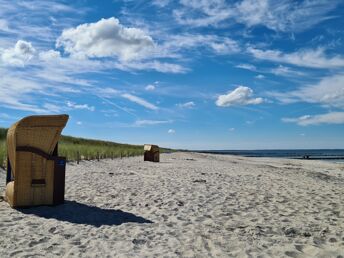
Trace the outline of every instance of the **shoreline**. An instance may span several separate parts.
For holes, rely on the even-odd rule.
[[[344,194],[344,165],[322,161],[310,161],[274,158],[250,158],[238,156],[205,154],[190,152],[177,152],[168,154],[162,154],[160,163],[143,162],[142,157],[130,157],[121,159],[93,161],[80,161],[79,165],[74,162],[67,164],[65,204],[54,207],[39,207],[15,210],[10,208],[6,202],[0,202],[0,226],[2,233],[0,244],[0,257],[50,254],[51,257],[68,256],[91,256],[108,255],[112,257],[130,256],[135,257],[147,256],[152,257],[193,257],[197,256],[228,257],[272,256],[277,257],[338,257],[344,248],[344,204],[341,199]],[[0,169],[1,193],[4,189],[5,179],[4,171]]]
[[[344,149],[326,150],[320,150],[315,149],[309,150],[289,150],[243,150],[215,151],[217,150],[211,151],[195,151],[195,153],[211,154],[216,155],[225,155],[238,156],[250,158],[282,158],[286,159],[307,160],[316,160],[333,161],[344,162],[344,154],[337,155],[320,155],[315,153],[311,154],[306,151],[339,151],[342,153],[344,153]],[[295,152],[293,156],[289,154],[294,151],[296,152],[303,151],[305,152],[297,154],[296,156]],[[284,151],[284,155],[277,155],[283,153]],[[287,152],[289,155],[286,155]],[[270,153],[275,153],[273,154]]]

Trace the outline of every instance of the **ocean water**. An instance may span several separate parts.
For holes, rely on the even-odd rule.
[[[199,151],[205,153],[236,155],[248,157],[269,157],[288,158],[299,159],[320,160],[324,160],[333,162],[337,162],[344,163],[344,149],[290,149],[286,150],[211,150]]]

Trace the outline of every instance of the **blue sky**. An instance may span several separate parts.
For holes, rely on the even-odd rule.
[[[63,134],[129,143],[155,143],[166,147],[196,149],[270,149],[293,148],[344,148],[344,3],[339,0],[242,0],[236,1],[214,0],[136,0],[16,1],[0,1],[0,127],[6,127],[26,115],[67,113],[71,118]]]

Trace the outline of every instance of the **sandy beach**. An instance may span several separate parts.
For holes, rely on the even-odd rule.
[[[40,207],[25,209],[11,209],[8,204],[1,199],[0,206],[0,257],[331,257],[340,258],[344,257],[344,165],[319,161],[262,158],[251,158],[191,153],[162,154],[160,163],[143,162],[142,157],[95,161],[82,161],[79,165],[72,163],[67,164],[65,204],[54,207]],[[5,182],[5,172],[0,170],[0,191],[3,196]]]

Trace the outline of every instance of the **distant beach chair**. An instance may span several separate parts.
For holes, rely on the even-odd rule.
[[[159,146],[155,145],[145,144],[144,147],[144,161],[158,162],[160,161],[160,157]]]
[[[48,116],[33,116],[25,117],[10,127],[7,136],[7,142],[8,160],[5,198],[11,207],[17,207],[41,205],[56,205],[64,202],[65,170],[66,159],[63,157],[58,157],[58,141],[62,131],[68,120],[68,115],[50,115]]]

